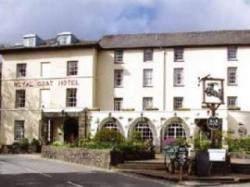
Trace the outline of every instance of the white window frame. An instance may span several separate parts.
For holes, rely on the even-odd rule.
[[[143,87],[153,87],[153,69],[143,69]]]
[[[115,69],[114,72],[114,87],[117,88],[122,88],[123,86],[124,72],[124,70],[120,69]]]
[[[121,49],[116,49],[114,52],[114,63],[118,63],[119,64],[123,63],[124,51]]]
[[[237,46],[229,46],[227,49],[227,55],[228,61],[236,61],[237,59],[237,54],[238,50]]]
[[[228,86],[233,86],[237,85],[237,67],[228,67],[227,72],[227,78]]]
[[[27,76],[27,64],[25,63],[20,63],[16,64],[16,77],[18,78],[22,78]]]
[[[76,60],[70,60],[72,61],[67,61],[67,76],[77,76],[78,74],[78,68],[79,70],[78,65],[78,61]]]
[[[173,109],[176,110],[183,108],[183,106],[184,98],[182,97],[174,97],[173,102]]]
[[[153,49],[149,48],[148,49],[144,49],[143,54],[143,62],[149,62],[153,61]]]
[[[25,121],[23,120],[15,120],[14,123],[14,140],[17,141],[22,140],[25,136],[25,128],[24,124],[25,126]]]
[[[169,124],[164,131],[164,139],[172,138],[176,139],[177,138],[185,138],[186,136],[186,134],[185,129],[184,129],[182,124],[178,123],[171,123],[173,124]]]
[[[184,60],[184,48],[182,47],[178,47],[174,48],[174,61],[177,62],[183,62]]]
[[[134,130],[142,134],[141,135],[141,136],[144,141],[147,140],[153,140],[154,136],[153,138],[153,133],[149,126],[148,122],[140,121],[139,122],[138,121],[134,127]]]
[[[24,89],[19,89],[15,91],[15,108],[24,108],[26,104],[26,90]]]
[[[147,110],[148,109],[153,108],[153,97],[143,97],[143,110]]]
[[[228,108],[237,107],[237,96],[228,96],[227,99],[227,104]]]
[[[123,104],[123,98],[119,98],[121,97],[117,98],[119,97],[115,98],[114,99],[114,109],[115,111],[119,111],[122,110]]]
[[[184,68],[174,68],[174,75],[173,80],[174,78],[174,83],[173,83],[175,87],[182,86],[184,86]]]
[[[67,88],[66,91],[66,107],[77,107],[77,88]],[[74,91],[76,93],[73,93]],[[71,91],[72,93],[70,93]]]

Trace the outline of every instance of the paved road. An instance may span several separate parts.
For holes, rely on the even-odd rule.
[[[141,187],[156,187],[175,186],[174,184],[163,181],[153,180],[142,177],[138,177],[131,175],[127,175],[101,170],[86,167],[68,163],[55,161],[52,160],[42,159],[38,156],[12,155],[0,155],[0,187],[26,186],[29,187],[97,187]]]

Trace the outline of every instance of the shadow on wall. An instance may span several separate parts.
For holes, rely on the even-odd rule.
[[[25,120],[25,127],[24,134],[25,132],[25,137],[31,140],[34,138],[38,139],[39,133],[39,124],[41,112],[40,108],[38,108],[40,99],[39,100],[40,94],[40,88],[35,89],[34,93],[31,94],[32,87],[15,87],[13,79],[2,80],[2,95],[1,126],[0,131],[1,136],[0,139],[0,143],[5,144],[14,141],[14,128],[15,120]],[[25,96],[25,107],[18,109],[15,106],[16,95],[15,91],[21,89],[26,89]],[[16,77],[16,73],[8,71],[8,77]],[[35,100],[37,103],[37,107],[34,103]]]

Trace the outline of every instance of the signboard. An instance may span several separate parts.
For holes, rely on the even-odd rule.
[[[224,162],[226,159],[226,149],[208,149],[209,157],[209,161],[222,162]]]
[[[207,78],[209,79],[204,79],[203,86],[204,91],[203,92],[203,103],[211,103],[220,104],[224,103],[223,94],[223,79],[219,79]]]
[[[187,160],[188,149],[186,147],[182,146],[183,147],[179,147],[177,153],[177,160],[179,164],[179,165],[183,166]]]
[[[208,128],[213,129],[218,129],[220,126],[220,122],[219,118],[215,117],[210,117],[209,119],[208,117],[207,124]]]
[[[59,87],[68,86],[78,86],[79,84],[78,80],[76,79],[60,79],[58,80],[55,79],[51,80],[20,80],[14,81],[14,87],[20,88],[33,87],[44,87],[61,86]]]
[[[243,137],[247,135],[247,129],[244,127],[240,127],[238,130],[238,132],[239,136]]]

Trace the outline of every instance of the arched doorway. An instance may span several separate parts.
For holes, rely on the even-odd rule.
[[[153,125],[149,119],[145,117],[141,117],[139,118],[138,118],[132,123],[129,131],[130,135],[135,131],[140,133],[141,134],[141,138],[145,141],[149,140],[155,143],[156,137],[156,131]]]
[[[99,130],[104,128],[117,131],[121,133],[123,136],[124,134],[124,132],[122,126],[118,120],[116,118],[112,117],[109,117],[105,119],[100,123],[99,128]]]
[[[67,118],[64,122],[64,142],[69,143],[73,143],[78,137],[78,118]]]
[[[181,118],[177,117],[175,117],[166,121],[162,129],[161,140],[162,147],[164,147],[169,142],[179,138],[184,138],[189,137],[189,129],[185,122]]]

